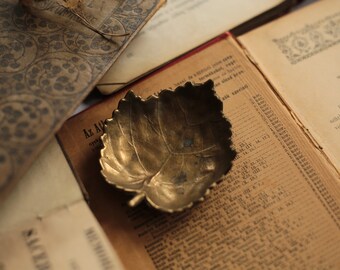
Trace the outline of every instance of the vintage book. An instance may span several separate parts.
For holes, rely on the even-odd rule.
[[[36,157],[39,152],[65,120],[69,117],[78,106],[137,33],[156,11],[164,1],[160,0],[132,1],[94,1],[86,0],[79,2],[81,17],[77,16],[72,9],[67,9],[56,0],[30,1],[4,0],[0,5],[1,42],[0,55],[0,145],[0,202],[23,174]],[[32,4],[35,16],[31,14],[30,9],[23,7],[20,3]]]
[[[284,268],[313,269],[338,268],[340,264],[340,209],[340,181],[339,168],[316,141],[294,112],[293,107],[280,92],[276,77],[267,77],[266,72],[261,70],[257,61],[230,35],[226,34],[142,79],[129,87],[68,120],[58,133],[58,138],[66,156],[76,176],[84,185],[89,195],[91,209],[99,221],[126,269],[213,269]],[[99,152],[101,145],[100,137],[103,131],[104,119],[110,118],[120,99],[131,89],[137,94],[145,98],[161,89],[172,89],[189,81],[201,83],[209,79],[214,80],[217,93],[224,103],[224,113],[232,124],[233,144],[238,155],[231,171],[212,191],[204,202],[196,204],[190,210],[172,215],[153,210],[144,203],[135,208],[129,208],[126,204],[130,196],[106,183],[100,173]],[[272,35],[262,35],[264,39],[272,40],[264,55],[271,54],[281,37],[306,33],[304,26],[322,25],[339,26],[338,14],[340,9],[340,3],[334,0],[316,3],[242,37],[242,41],[250,40],[263,29],[275,28],[280,25],[280,31]],[[309,78],[310,62],[317,57],[323,60],[324,73],[332,74],[333,70],[328,70],[326,64],[334,65],[338,56],[339,43],[322,49],[297,63],[295,67],[283,63],[291,61],[286,56],[276,57],[278,70],[289,78],[289,69],[301,66],[296,76]],[[302,90],[308,96],[309,90],[299,86],[304,82],[294,79],[297,85],[295,93]],[[324,84],[325,94],[329,88]],[[332,141],[335,148],[338,141]]]
[[[0,269],[25,269],[29,270],[42,269],[122,269],[122,265],[104,233],[87,204],[71,170],[68,166],[59,146],[53,139],[20,181],[6,198],[0,206]]]
[[[125,85],[148,73],[158,67],[198,46],[224,32],[231,30],[235,34],[240,34],[282,14],[298,3],[298,0],[263,0],[259,1],[247,0],[232,1],[228,0],[193,0],[189,1],[185,0],[168,0],[166,5],[150,21],[113,66],[109,70],[101,80],[97,86],[102,93],[109,94],[120,89]]]
[[[335,0],[327,0],[309,9],[302,10],[291,15],[286,19],[278,20],[274,23],[258,29],[239,38],[254,63],[265,75],[275,89],[280,98],[286,102],[292,115],[296,118],[314,143],[327,157],[336,168],[340,171],[340,127],[340,72],[339,68],[340,58],[340,2]],[[306,23],[306,18],[314,18]],[[294,20],[294,27],[289,23]]]

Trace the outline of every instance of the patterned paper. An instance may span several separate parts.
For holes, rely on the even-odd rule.
[[[89,0],[85,1],[85,13],[91,24],[102,32],[118,34],[130,33],[126,36],[112,37],[104,37],[92,31],[82,23],[80,19],[61,7],[50,6],[52,1],[43,1],[41,7],[41,18],[32,15],[14,0],[2,0],[0,4],[0,160],[0,200],[4,192],[22,175],[39,151],[62,123],[73,111],[81,101],[115,60],[128,43],[159,6],[162,0],[110,0],[97,1]],[[44,19],[50,10],[52,21]]]

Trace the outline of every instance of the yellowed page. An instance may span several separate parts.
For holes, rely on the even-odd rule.
[[[113,66],[102,79],[98,84],[113,83],[118,83],[118,85],[106,86],[97,86],[105,94],[111,93],[131,81],[182,54],[198,46],[204,42],[242,23],[283,2],[283,0],[240,0],[236,1],[224,0],[168,0],[166,6],[160,9],[156,15],[150,21]]]
[[[8,270],[13,269],[38,270],[62,269],[83,270],[119,270],[123,269],[120,262],[106,238],[102,230],[83,200],[76,203],[56,210],[44,217],[26,222],[1,234],[0,235],[0,269]]]
[[[212,44],[152,75],[131,87],[136,94],[146,97],[162,89],[172,89],[188,80],[198,83],[212,78],[215,82],[217,94],[223,101],[223,110],[232,125],[234,147],[238,155],[231,171],[203,202],[184,212],[169,215],[150,208],[144,203],[133,210],[126,206],[129,197],[105,182],[100,174],[99,155],[102,120],[108,118],[128,89],[110,98],[67,121],[58,134],[69,161],[89,192],[91,207],[127,269],[319,269],[338,268],[340,264],[340,211],[340,189],[338,176],[308,140],[258,72],[231,38],[224,37]]]
[[[240,37],[240,40],[249,52],[256,63],[290,107],[339,171],[340,171],[340,44],[340,0],[324,0],[291,14]]]

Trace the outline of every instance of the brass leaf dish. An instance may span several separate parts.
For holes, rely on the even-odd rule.
[[[105,132],[102,138],[104,146],[101,152],[100,163],[102,167],[102,173],[108,183],[112,184],[119,188],[137,194],[129,203],[132,207],[145,198],[153,207],[168,212],[180,211],[191,206],[195,201],[202,200],[212,186],[225,174],[229,171],[236,154],[231,145],[231,126],[223,114],[223,104],[216,95],[213,82],[209,80],[203,84],[195,85],[188,83],[175,89],[175,91],[165,90],[144,100],[130,91],[120,102],[111,119],[106,120]]]

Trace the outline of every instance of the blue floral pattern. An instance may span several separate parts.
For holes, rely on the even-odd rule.
[[[37,153],[53,134],[63,121],[67,118],[109,67],[116,59],[122,49],[133,37],[161,0],[133,0],[101,1],[104,15],[98,14],[101,19],[97,24],[99,30],[106,33],[130,33],[126,36],[104,37],[90,30],[71,14],[67,24],[52,21],[32,15],[15,0],[2,0],[0,4],[0,24],[1,28],[0,39],[0,182],[0,192],[6,188],[11,181],[19,178],[27,168]],[[98,2],[91,0],[86,0],[87,7],[98,6]],[[42,4],[39,8],[48,12],[50,7]]]

